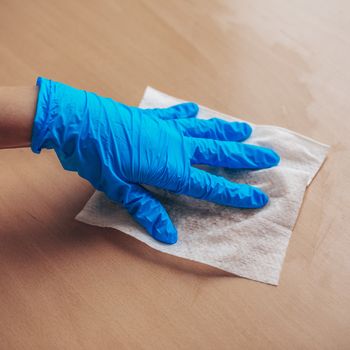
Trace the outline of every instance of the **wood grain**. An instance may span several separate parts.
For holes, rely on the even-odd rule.
[[[230,276],[215,269],[159,253],[117,231],[92,227],[76,222],[75,217],[94,190],[75,174],[63,171],[53,153],[44,151],[39,157],[26,149],[0,151],[0,349],[350,349],[350,221],[350,116],[349,94],[350,82],[350,4],[344,0],[279,1],[275,0],[147,1],[89,0],[85,1],[1,0],[0,5],[0,85],[34,85],[36,76],[41,75],[136,105],[147,85],[257,123],[281,125],[333,146],[328,159],[306,194],[304,203],[289,246],[279,288]]]

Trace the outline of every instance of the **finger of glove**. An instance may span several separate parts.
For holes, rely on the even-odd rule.
[[[162,119],[167,120],[187,118],[193,118],[197,116],[199,108],[197,104],[190,102],[186,103],[182,103],[168,108],[162,108],[148,109],[147,111],[152,114]]]
[[[237,142],[221,141],[208,139],[185,137],[185,142],[190,156],[191,164],[205,164],[213,166],[217,166],[240,169],[256,169],[269,168],[278,164],[280,159],[277,153],[270,149],[253,145],[250,145]]]
[[[139,185],[134,184],[130,184],[130,189],[123,199],[122,203],[129,213],[140,225],[144,227],[149,234],[158,241],[169,244],[173,244],[177,242],[177,231],[164,207],[162,205],[157,199],[153,197],[151,193]]]
[[[176,121],[176,123],[185,136],[189,136],[201,138],[206,138],[219,140],[232,141],[242,141],[248,138],[252,134],[252,129],[250,125],[246,123],[242,122],[228,122],[224,120],[216,118],[213,118],[208,120],[198,119],[185,119]]]
[[[268,201],[268,197],[264,192],[257,188],[246,184],[239,184],[229,181],[222,177],[213,175],[203,170],[192,167],[189,180],[181,192],[183,194],[196,198],[213,202],[218,204],[241,208],[262,208]]]

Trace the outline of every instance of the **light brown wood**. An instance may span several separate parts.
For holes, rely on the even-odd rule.
[[[333,146],[328,159],[307,193],[288,250],[279,288],[231,276],[214,269],[159,253],[117,231],[92,227],[76,222],[74,218],[92,193],[92,188],[75,174],[63,171],[53,152],[43,152],[39,157],[26,149],[0,151],[0,349],[350,349],[350,153],[350,68],[350,6],[347,0],[276,1],[216,0],[171,1],[97,0],[82,1],[2,0],[0,4],[0,85],[31,85],[41,75],[137,105],[147,85],[257,123],[281,125]]]

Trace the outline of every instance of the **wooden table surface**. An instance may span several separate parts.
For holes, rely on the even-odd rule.
[[[307,192],[288,250],[279,287],[275,287],[228,275],[213,268],[162,254],[117,231],[93,227],[76,222],[74,218],[94,190],[76,174],[63,171],[53,152],[43,151],[39,157],[26,149],[0,151],[0,349],[309,349],[350,349],[350,102],[350,6],[347,0],[250,1],[244,0],[141,1],[93,0],[30,1],[2,0],[0,4],[0,85],[34,85],[36,76],[40,75],[115,98],[129,104],[139,104],[145,86],[149,85],[173,95],[258,123],[279,125],[299,132],[332,146],[328,159]]]

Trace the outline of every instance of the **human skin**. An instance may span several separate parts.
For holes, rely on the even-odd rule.
[[[34,86],[26,86],[22,87],[0,87],[0,148],[11,148],[26,147],[30,146],[31,142],[32,129],[36,108],[38,93],[38,87]]]

